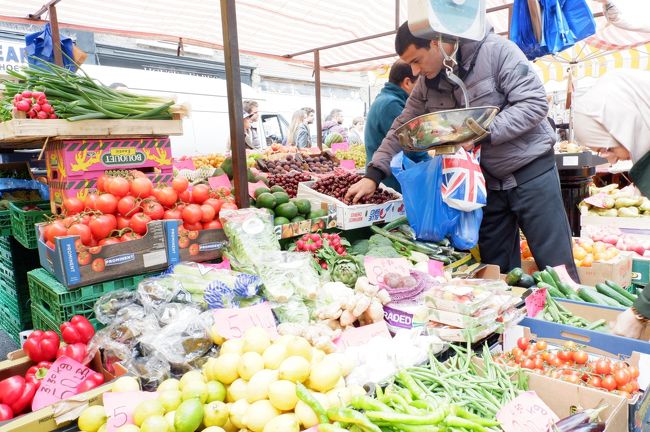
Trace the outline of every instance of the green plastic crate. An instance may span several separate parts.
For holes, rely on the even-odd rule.
[[[19,334],[21,330],[15,323],[8,309],[4,307],[0,307],[0,327],[19,345]]]
[[[12,236],[11,225],[11,214],[9,209],[0,211],[0,236]]]
[[[644,258],[634,258],[633,261],[632,272],[633,276],[632,283],[638,287],[642,288],[646,286],[650,283],[650,259]]]
[[[34,330],[53,330],[60,334],[59,326],[49,314],[41,308],[32,304],[31,310],[32,320]]]
[[[5,308],[8,312],[13,323],[22,330],[27,329],[31,327],[31,315],[30,302],[28,301],[21,302],[15,297],[8,296],[4,291],[0,293],[0,307]]]
[[[28,272],[28,282],[32,305],[40,308],[47,312],[58,324],[68,320],[75,315],[82,315],[92,319],[94,305],[97,299],[107,293],[122,289],[135,289],[140,281],[155,274],[139,275],[77,288],[69,290],[45,269],[40,268]]]
[[[36,224],[44,221],[46,216],[51,214],[50,209],[50,203],[46,201],[37,203],[27,202],[23,203],[17,202],[10,202],[9,206],[11,214],[12,235],[25,247],[29,249],[36,249],[38,244],[37,241],[38,238],[35,225]],[[24,211],[21,207],[28,204],[35,205],[42,210],[32,210]]]

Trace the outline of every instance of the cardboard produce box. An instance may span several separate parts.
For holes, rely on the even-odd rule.
[[[197,262],[202,262],[221,258],[223,251],[229,244],[223,229],[211,229],[196,231],[189,231],[182,228],[182,221],[173,220],[166,224],[167,236],[167,252],[169,259],[169,264],[171,265],[186,261]]]
[[[166,269],[169,264],[168,251],[167,226],[175,222],[165,221],[153,221],[148,224],[148,231],[141,239],[109,245],[91,248],[86,251],[78,252],[75,245],[78,236],[68,236],[55,239],[56,249],[50,249],[43,240],[42,233],[45,224],[37,224],[40,235],[38,243],[40,265],[54,275],[56,279],[69,289],[114,279]]]
[[[322,217],[298,222],[294,222],[287,224],[275,226],[274,231],[279,239],[283,239],[295,237],[310,233],[314,233],[328,229],[335,228],[337,225],[337,211],[336,206],[331,204],[321,203],[320,208],[327,211],[326,215]]]
[[[319,206],[323,202],[335,205],[337,212],[337,227],[341,229],[346,230],[367,227],[376,223],[385,222],[389,222],[405,215],[405,207],[401,195],[392,189],[380,186],[398,196],[400,198],[377,205],[376,204],[358,205],[348,205],[335,198],[329,196],[316,191],[310,188],[316,182],[304,182],[299,183],[297,197],[307,199],[311,202],[313,206]]]

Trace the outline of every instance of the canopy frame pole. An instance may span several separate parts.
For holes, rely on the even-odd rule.
[[[244,131],[242,95],[236,14],[236,7],[235,0],[220,0],[222,27],[224,46],[224,57],[227,87],[228,111],[230,130],[230,136],[233,176],[236,203],[239,208],[249,207],[250,203],[248,191],[248,184],[246,158],[246,149]]]
[[[63,59],[61,47],[61,42],[58,19],[55,3],[49,5],[48,10],[49,17],[52,36],[52,44],[53,48],[54,60],[55,64],[63,68]]]
[[[42,15],[50,10],[50,7],[55,6],[62,0],[51,0],[44,5],[36,12],[34,14],[30,14],[28,17],[32,20],[40,20]]]
[[[321,93],[321,84],[320,51],[315,49],[314,54],[314,67],[315,85],[316,113],[317,145],[319,149],[322,149],[322,116]]]

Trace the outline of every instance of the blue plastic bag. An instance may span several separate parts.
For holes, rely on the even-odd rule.
[[[514,0],[511,25],[509,38],[521,49],[529,60],[533,60],[549,53],[535,37],[533,29],[527,0]]]
[[[467,212],[461,212],[454,231],[451,235],[450,239],[454,248],[461,250],[469,250],[475,246],[478,243],[480,227],[482,220],[482,207],[473,211]]]
[[[394,176],[400,184],[407,217],[411,226],[414,230],[418,239],[429,241],[439,241],[450,236],[454,231],[461,212],[448,206],[443,200],[441,188],[442,182],[442,158],[438,156],[428,160],[416,163],[400,152],[391,160],[391,169]]]
[[[45,66],[38,58],[50,63],[54,63],[54,54],[50,24],[48,23],[42,31],[30,34],[25,36],[27,59],[29,64],[42,67]],[[61,47],[63,55],[63,61],[64,67],[72,71],[76,70],[77,66],[72,59],[74,58],[73,48],[74,44],[72,39],[61,37]]]
[[[561,8],[567,25],[574,37],[576,42],[580,41],[595,34],[596,30],[596,25],[595,20],[589,7],[585,0],[560,0]]]

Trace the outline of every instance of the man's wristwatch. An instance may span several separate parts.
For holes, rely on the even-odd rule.
[[[636,319],[645,324],[646,323],[650,320],[646,317],[639,313],[635,307],[631,307],[631,310],[634,315]]]

